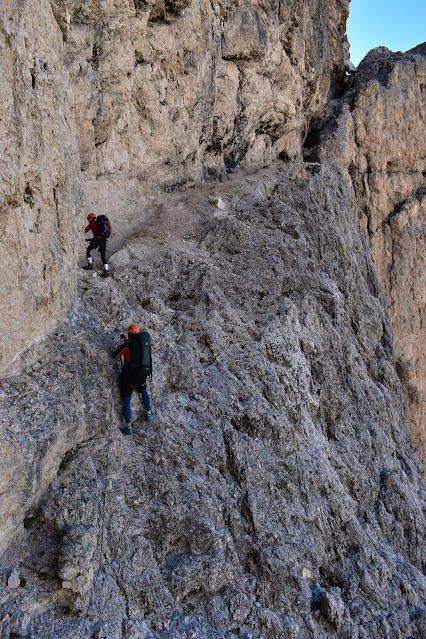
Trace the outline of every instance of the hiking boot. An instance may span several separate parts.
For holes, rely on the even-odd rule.
[[[132,434],[132,426],[130,425],[126,425],[126,427],[120,429],[123,435],[128,435]]]
[[[154,419],[155,416],[151,410],[149,411],[147,411],[146,416],[146,420],[149,421],[153,419]]]
[[[94,264],[89,264],[86,266],[82,268],[85,270],[90,270],[94,268],[93,265]]]
[[[101,277],[105,278],[109,276],[109,270],[104,270],[104,271],[101,275]]]

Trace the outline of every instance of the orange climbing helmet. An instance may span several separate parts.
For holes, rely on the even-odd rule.
[[[88,220],[93,219],[97,218],[95,217],[97,216],[93,213],[89,213],[87,217]]]
[[[127,329],[129,334],[135,334],[139,333],[139,326],[138,326],[135,324],[131,324]]]

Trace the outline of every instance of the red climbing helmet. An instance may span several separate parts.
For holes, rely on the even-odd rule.
[[[128,328],[128,333],[131,334],[131,333],[135,334],[139,333],[139,326],[135,325],[136,324],[131,324]]]
[[[87,217],[88,220],[93,219],[97,218],[95,217],[97,216],[93,213],[89,213]]]

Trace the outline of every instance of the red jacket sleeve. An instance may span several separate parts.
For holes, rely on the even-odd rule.
[[[87,227],[85,229],[85,233],[89,232],[91,230],[93,231],[93,235],[94,237],[99,236],[99,225],[97,221],[95,220],[91,220]]]
[[[114,359],[120,359],[122,356],[124,359],[124,365],[126,365],[130,360],[130,352],[126,342],[122,343],[124,344],[119,344],[116,349],[113,355]]]

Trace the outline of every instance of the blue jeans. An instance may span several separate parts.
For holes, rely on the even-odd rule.
[[[123,413],[126,423],[129,424],[131,423],[131,400],[132,394],[129,395],[123,398]],[[140,393],[144,407],[147,412],[151,410],[150,402],[150,398],[146,388]]]

